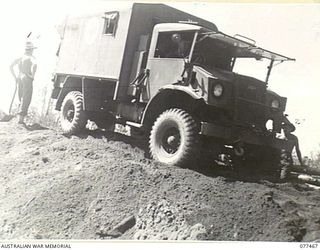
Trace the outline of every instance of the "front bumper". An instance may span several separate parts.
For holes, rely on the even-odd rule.
[[[235,128],[227,127],[211,123],[203,122],[202,121],[201,126],[200,134],[207,136],[215,137],[220,140],[221,140],[226,144],[232,145],[239,142],[252,145],[263,146],[279,149],[283,149],[289,152],[291,152],[294,146],[294,141],[285,139],[280,139],[275,137],[274,134],[268,133],[258,132],[253,130],[240,128]]]

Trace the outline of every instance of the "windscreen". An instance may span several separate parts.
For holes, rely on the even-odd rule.
[[[246,60],[251,60],[251,64],[262,64],[262,59],[266,59],[281,62],[291,60],[295,60],[290,58],[274,53],[256,46],[254,41],[252,43],[241,40],[234,37],[229,36],[219,32],[206,32],[198,35],[197,41],[195,45],[194,52],[192,56],[192,62],[203,66],[209,68],[216,68],[229,71],[233,71],[234,66],[241,61]],[[257,59],[253,61],[252,59]]]
[[[230,36],[220,32],[211,32],[203,34],[201,39],[204,40],[208,38],[214,42],[219,42],[223,43],[232,50],[232,53],[233,57],[240,58],[254,58],[259,59],[264,58],[276,61],[282,61],[295,60],[279,54],[278,54],[262,48],[256,46],[254,40],[253,43],[242,40],[235,37]],[[249,39],[247,39],[251,41],[253,40]]]

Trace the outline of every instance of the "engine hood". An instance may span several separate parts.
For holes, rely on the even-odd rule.
[[[214,78],[222,81],[231,82],[249,82],[253,84],[257,84],[261,86],[259,87],[265,87],[266,85],[266,83],[253,77],[248,76],[239,74],[229,71],[216,68],[210,68],[202,66],[196,66],[194,67],[198,67],[204,70]],[[273,93],[277,94],[274,92],[273,92]]]
[[[236,74],[232,72],[216,68],[211,68],[200,65],[195,65],[194,67],[206,72],[209,75],[215,79],[217,79],[223,81],[230,82],[234,82],[236,78]]]

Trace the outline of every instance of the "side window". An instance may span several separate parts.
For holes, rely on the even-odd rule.
[[[195,32],[160,32],[159,34],[155,52],[154,57],[159,58],[184,58],[188,56],[189,56],[192,43]]]
[[[119,17],[119,12],[115,11],[113,12],[106,12],[103,18],[105,19],[104,29],[103,33],[106,34],[110,35],[115,36],[116,31],[118,23]]]

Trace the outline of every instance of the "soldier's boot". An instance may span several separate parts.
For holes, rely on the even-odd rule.
[[[18,115],[18,123],[20,124],[24,124],[24,120],[25,116],[22,115]]]

